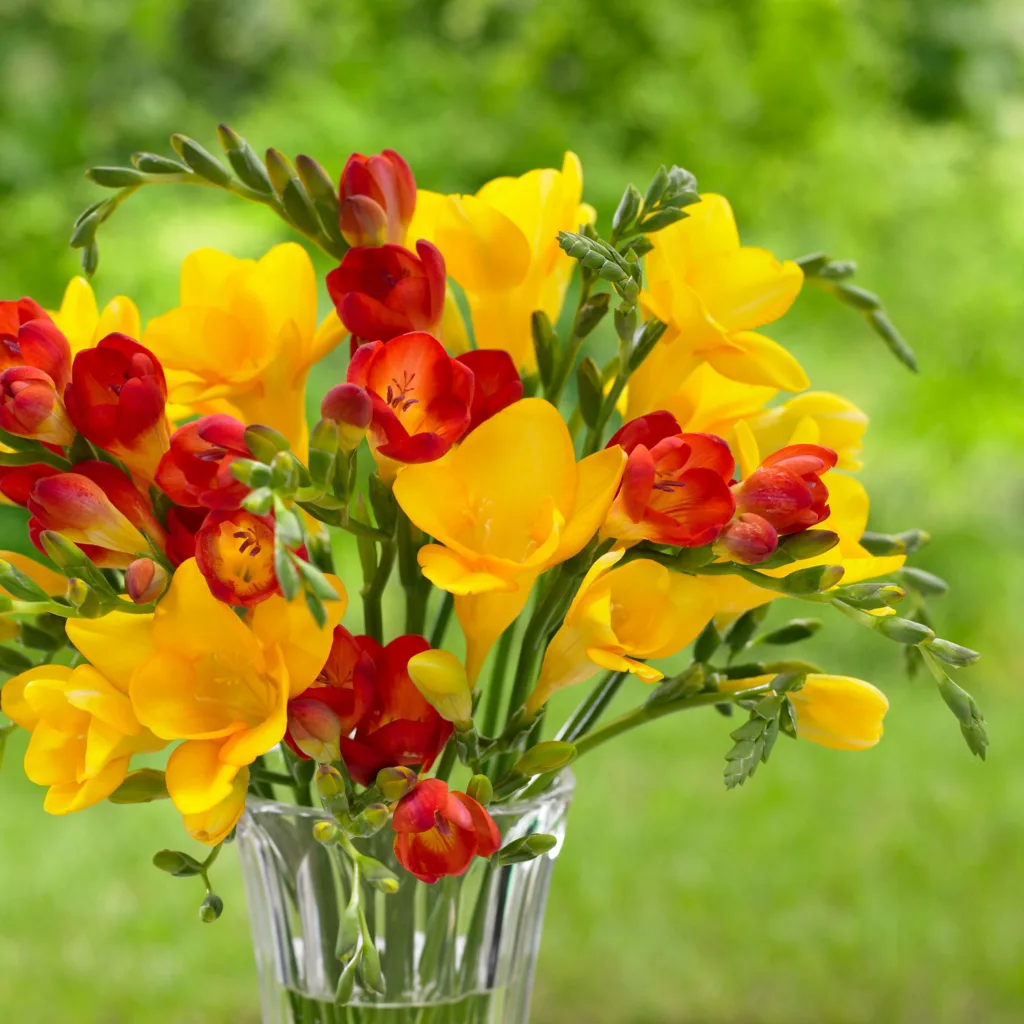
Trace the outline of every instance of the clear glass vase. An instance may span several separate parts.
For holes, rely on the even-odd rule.
[[[394,870],[403,881],[397,893],[387,895],[365,887],[363,897],[383,968],[387,991],[383,997],[358,985],[346,1005],[335,1004],[335,991],[342,967],[335,954],[339,922],[350,895],[351,875],[341,850],[318,845],[312,836],[312,825],[324,815],[318,810],[251,797],[237,833],[261,990],[262,1024],[527,1024],[533,979],[551,873],[561,847],[574,780],[569,773],[536,799],[490,808],[505,843],[533,833],[551,833],[559,841],[549,853],[528,862],[506,866],[477,858],[465,875],[429,885],[417,881],[396,864],[391,827],[354,845]]]

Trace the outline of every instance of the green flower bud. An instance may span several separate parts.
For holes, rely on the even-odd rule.
[[[131,160],[133,164],[138,170],[151,174],[176,174],[189,173],[189,167],[179,162],[161,155],[147,152],[137,152],[132,155]]]
[[[335,1003],[339,1006],[344,1006],[350,1001],[353,995],[357,972],[360,967],[361,956],[353,955],[347,962],[339,978],[335,992]]]
[[[942,596],[948,593],[949,587],[948,583],[936,575],[915,567],[904,567],[899,573],[900,579],[919,593],[926,596]]]
[[[599,419],[603,398],[603,388],[600,371],[595,362],[588,357],[580,361],[577,372],[577,383],[580,412],[585,423],[589,426],[594,427]]]
[[[249,187],[263,194],[270,194],[273,190],[267,171],[260,159],[247,141],[227,125],[221,124],[217,130],[218,139],[239,179]]]
[[[611,297],[609,293],[601,293],[591,297],[581,308],[577,314],[574,326],[574,332],[576,337],[581,339],[587,336],[597,327],[608,311]]]
[[[895,616],[881,616],[873,618],[873,629],[895,642],[914,645],[929,643],[935,639],[935,633],[928,627],[920,623]]]
[[[623,235],[635,222],[641,210],[643,203],[643,198],[638,189],[631,182],[625,190],[618,206],[613,216],[612,225],[613,230],[619,236]]]
[[[157,852],[153,857],[152,861],[155,867],[175,877],[189,877],[201,874],[203,870],[202,865],[194,858],[184,852],[166,849]]]
[[[510,843],[500,850],[497,855],[499,864],[506,865],[528,862],[551,851],[557,844],[558,840],[553,834],[535,833]]]
[[[269,487],[260,487],[250,492],[242,501],[242,507],[253,514],[260,516],[266,515],[273,505],[274,493]]]
[[[376,859],[363,855],[358,855],[357,861],[363,878],[373,887],[386,894],[392,894],[397,891],[400,885],[399,878],[383,864]]]
[[[131,772],[114,792],[107,799],[113,804],[129,804],[146,803],[169,797],[166,785],[164,772],[156,769],[143,768]]]
[[[229,469],[232,475],[239,481],[253,488],[270,486],[272,477],[270,468],[264,463],[248,459],[236,459],[231,462]]]
[[[813,636],[823,625],[822,621],[817,619],[795,619],[775,630],[757,637],[754,643],[761,644],[782,645],[799,642]]]
[[[119,189],[144,184],[146,180],[145,174],[135,168],[119,167],[105,167],[101,166],[91,168],[86,171],[86,177],[94,183],[102,187]]]
[[[232,175],[215,157],[193,140],[181,134],[176,134],[171,137],[172,146],[184,162],[196,173],[210,182],[222,186],[228,185],[232,180]]]
[[[315,782],[319,795],[327,800],[346,794],[344,778],[338,769],[329,764],[321,764],[316,767]]]
[[[828,530],[809,529],[780,538],[779,550],[794,561],[817,557],[835,547],[839,541],[838,533]]]
[[[384,802],[378,802],[368,805],[354,820],[354,825],[359,835],[366,837],[376,834],[386,825],[390,817],[390,808]]]
[[[336,823],[331,820],[321,820],[316,822],[313,826],[312,832],[314,840],[321,845],[326,846],[330,846],[336,843],[341,833]]]
[[[838,590],[837,595],[844,602],[862,610],[874,610],[886,607],[890,607],[903,600],[906,595],[903,589],[892,584],[867,583],[845,585]]]
[[[794,572],[781,579],[783,593],[798,595],[804,595],[822,592],[830,589],[840,582],[844,573],[843,567],[838,565],[811,566]]]
[[[211,923],[217,920],[222,915],[224,907],[222,900],[216,893],[209,892],[201,905],[199,914],[200,918],[203,923]]]
[[[488,806],[493,798],[493,786],[489,778],[485,775],[477,774],[472,777],[467,787],[467,795],[485,807]]]
[[[967,667],[978,661],[982,655],[978,652],[942,638],[937,638],[928,644],[928,651],[940,660],[955,667]]]
[[[530,748],[516,762],[514,770],[528,777],[559,770],[567,766],[575,759],[577,752],[575,745],[565,741],[554,740],[541,742]]]
[[[246,428],[244,435],[244,441],[257,460],[269,464],[277,453],[290,450],[289,442],[281,433],[267,426],[261,425],[254,425]]]
[[[558,341],[549,319],[544,312],[539,310],[532,313],[531,318],[531,332],[539,373],[542,381],[547,385],[551,381],[558,349]]]

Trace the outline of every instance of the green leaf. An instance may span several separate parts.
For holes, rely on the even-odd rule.
[[[30,658],[18,651],[6,646],[0,646],[0,671],[13,676],[34,667],[34,663]]]
[[[747,646],[769,611],[768,603],[748,611],[738,618],[730,627],[725,635],[725,642],[730,652],[729,659],[730,661]]]

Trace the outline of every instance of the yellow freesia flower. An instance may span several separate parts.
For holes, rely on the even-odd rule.
[[[132,754],[158,751],[165,744],[139,723],[125,689],[89,665],[76,666],[46,665],[30,669],[9,680],[0,692],[1,709],[11,720],[32,733],[24,761],[25,774],[34,783],[48,787],[43,809],[59,816],[86,808],[109,796],[125,779]]]
[[[867,526],[870,500],[862,484],[853,477],[831,471],[821,477],[828,489],[830,514],[820,528],[837,533],[840,540],[835,547],[821,555],[778,568],[758,570],[769,576],[781,578],[797,570],[817,565],[841,565],[845,571],[840,584],[848,584],[887,575],[901,568],[905,560],[905,555],[873,556],[859,542]],[[779,595],[734,576],[707,577],[699,577],[701,584],[713,592],[716,615],[721,621],[729,621],[746,611],[775,599]],[[741,479],[745,479],[761,462],[761,452],[752,432],[743,420],[736,425],[737,444],[735,448]]]
[[[770,409],[766,405],[779,393],[776,388],[730,380],[707,363],[703,363],[690,373],[675,392],[658,396],[658,404],[645,407],[639,404],[643,393],[629,390],[626,418],[630,419],[657,410],[667,410],[675,416],[682,430],[712,433],[722,437],[734,447],[736,422],[744,419],[757,440],[761,452],[769,453],[790,444],[805,443],[819,444],[837,451],[839,469],[856,470],[862,468],[860,455],[869,418],[853,403],[838,394],[808,390]]]
[[[547,648],[536,688],[527,700],[527,709],[535,714],[557,690],[585,681],[601,670],[633,673],[646,682],[655,682],[664,677],[660,671],[638,659],[671,657],[696,638],[715,611],[705,590],[694,586],[691,578],[671,572],[657,562],[640,558],[619,568],[612,568],[624,554],[620,551],[601,556],[586,574],[562,625]]]
[[[141,333],[141,321],[139,311],[135,303],[128,297],[121,295],[115,297],[100,311],[91,285],[85,277],[75,276],[69,283],[64,293],[59,311],[49,311],[51,317],[70,343],[72,355],[92,346],[110,333],[123,333],[138,341]]]
[[[803,688],[790,694],[797,722],[797,736],[825,747],[842,750],[865,750],[877,744],[883,733],[883,719],[890,705],[884,693],[870,683],[851,677],[826,674],[808,674]],[[769,683],[774,678],[771,674],[722,682],[721,689],[732,692]]]
[[[225,412],[249,424],[265,424],[285,434],[297,455],[304,458],[308,441],[305,408],[305,386],[309,369],[343,339],[345,332],[333,311],[317,329],[317,288],[314,268],[306,251],[296,243],[277,245],[260,260],[240,259],[209,248],[191,253],[182,264],[180,306],[148,323],[143,341],[161,361],[167,374],[170,402],[204,413]]]
[[[237,777],[251,762],[280,742],[286,729],[287,701],[311,685],[328,657],[334,629],[345,609],[345,592],[339,580],[331,579],[342,600],[327,603],[328,624],[320,630],[300,598],[290,603],[276,596],[259,604],[245,624],[230,607],[213,597],[193,558],[177,568],[168,591],[151,616],[115,612],[96,620],[71,620],[67,631],[74,645],[110,678],[127,684],[137,719],[163,740],[185,740],[171,753],[166,772],[167,791],[195,837],[205,842],[229,829],[241,812],[246,790]]]
[[[442,251],[448,274],[464,289],[470,310],[477,348],[507,350],[519,368],[532,372],[536,367],[531,330],[531,314],[542,309],[553,322],[557,319],[575,263],[561,251],[556,240],[558,231],[575,231],[596,218],[592,207],[582,203],[582,169],[577,155],[567,151],[561,171],[540,168],[518,177],[501,177],[487,183],[474,195],[445,195],[419,190],[416,211],[407,237],[431,241]]]
[[[809,386],[806,375],[796,360],[780,345],[755,330],[780,318],[790,307],[802,287],[803,273],[793,261],[780,262],[767,250],[741,246],[731,207],[725,197],[709,194],[687,209],[688,217],[650,236],[653,248],[645,259],[645,286],[640,298],[643,311],[669,325],[659,343],[630,380],[631,408],[664,408],[663,399],[677,391],[688,375],[703,361],[731,380],[797,392]]]
[[[545,570],[579,552],[594,536],[615,496],[626,460],[619,446],[593,454],[577,464],[569,432],[559,413],[546,400],[524,399],[505,408],[472,432],[462,444],[435,462],[408,466],[400,470],[393,489],[399,505],[416,525],[438,542],[422,548],[418,556],[424,575],[437,586],[456,595],[455,610],[467,639],[467,673],[474,683],[491,645],[526,605],[534,580]]]

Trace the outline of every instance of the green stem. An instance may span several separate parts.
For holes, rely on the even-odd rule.
[[[618,692],[629,673],[619,672],[608,674],[598,683],[578,706],[557,735],[557,739],[572,743],[593,728]]]
[[[441,606],[438,611],[431,629],[429,642],[432,648],[439,648],[443,645],[454,607],[454,594],[445,591]]]
[[[547,390],[545,398],[557,408],[561,394],[574,366],[584,339],[578,333],[578,329],[581,312],[589,299],[597,277],[585,270],[581,273],[581,289],[569,339],[561,353],[552,378],[551,385]]]
[[[394,540],[390,538],[380,543],[380,555],[376,571],[371,581],[365,586],[362,594],[364,615],[364,627],[366,634],[383,645],[383,620],[382,597],[393,567],[396,555],[396,546]]]
[[[435,774],[438,779],[446,782],[455,764],[457,756],[457,749],[454,735],[449,738],[437,763]]]
[[[596,423],[588,430],[583,450],[584,457],[594,453],[602,446],[604,431],[607,424],[615,410],[618,401],[629,379],[628,368],[621,366],[611,389],[604,398]]]
[[[486,699],[485,711],[481,730],[485,736],[492,736],[497,728],[507,672],[507,668],[515,638],[515,624],[513,623],[502,634],[497,647]]]
[[[372,526],[351,518],[347,509],[328,509],[318,505],[314,502],[298,502],[297,504],[317,520],[344,530],[355,536],[367,538],[377,541],[383,541],[389,539],[389,534]]]
[[[698,694],[682,700],[653,705],[645,705],[623,714],[606,725],[576,740],[577,758],[617,736],[645,723],[676,712],[698,707],[712,706],[717,704],[732,703],[768,692],[771,688],[770,683],[731,693],[715,691]]]
[[[397,523],[397,533],[399,574],[406,597],[405,633],[422,635],[425,631],[427,607],[432,587],[429,581],[420,572],[417,555],[422,535],[405,513],[400,511]]]

